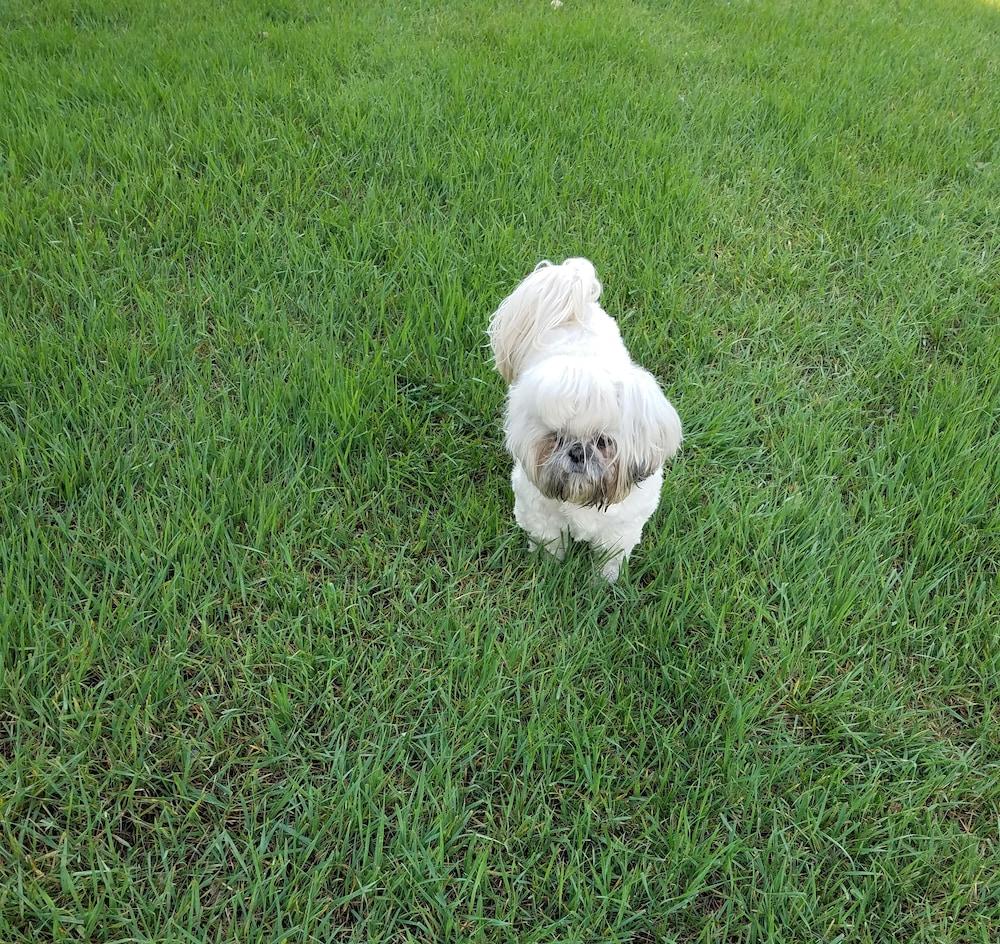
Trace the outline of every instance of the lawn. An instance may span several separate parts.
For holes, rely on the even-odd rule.
[[[997,942],[1000,923],[1000,7],[972,0],[720,0],[344,3],[326,0],[3,0],[0,12],[0,942],[42,942],[557,942]],[[485,330],[491,310],[539,258],[592,257],[632,354],[660,378],[686,424],[686,446],[668,474],[660,509],[618,586],[595,586],[593,558],[577,549],[563,565],[529,556],[514,522],[500,427],[504,387],[491,368]]]

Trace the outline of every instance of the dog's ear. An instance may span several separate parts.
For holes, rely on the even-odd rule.
[[[561,325],[576,322],[583,324],[590,318],[590,306],[600,297],[601,287],[592,264],[584,259],[570,259],[559,266],[544,261],[503,301],[491,318],[489,336],[496,369],[508,384],[519,374],[525,357],[545,332]]]
[[[666,397],[654,377],[647,371],[634,365],[627,379],[620,382],[618,388],[620,415],[619,447],[622,461],[647,475],[675,455],[682,441],[682,427],[677,411]]]

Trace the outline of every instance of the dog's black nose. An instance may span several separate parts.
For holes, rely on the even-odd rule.
[[[568,456],[575,465],[579,465],[583,463],[585,456],[585,451],[582,443],[577,442],[572,445],[568,451]]]

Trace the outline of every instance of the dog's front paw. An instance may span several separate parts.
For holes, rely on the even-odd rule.
[[[619,578],[623,562],[623,556],[619,555],[615,555],[608,559],[601,567],[601,576],[610,584],[615,583]]]
[[[556,560],[561,562],[565,558],[566,552],[566,542],[561,536],[548,540],[544,540],[528,537],[528,547],[531,552],[537,552],[540,548],[552,555]]]

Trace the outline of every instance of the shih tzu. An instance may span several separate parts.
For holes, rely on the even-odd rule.
[[[489,335],[496,368],[509,385],[505,423],[506,446],[513,458],[514,517],[534,546],[543,546],[561,560],[568,536],[588,543],[602,554],[602,576],[615,582],[623,563],[640,539],[644,525],[658,506],[665,462],[677,452],[683,436],[678,415],[652,375],[632,361],[615,322],[597,303],[603,288],[590,261],[572,257],[560,265],[542,262],[501,304],[491,319]]]

